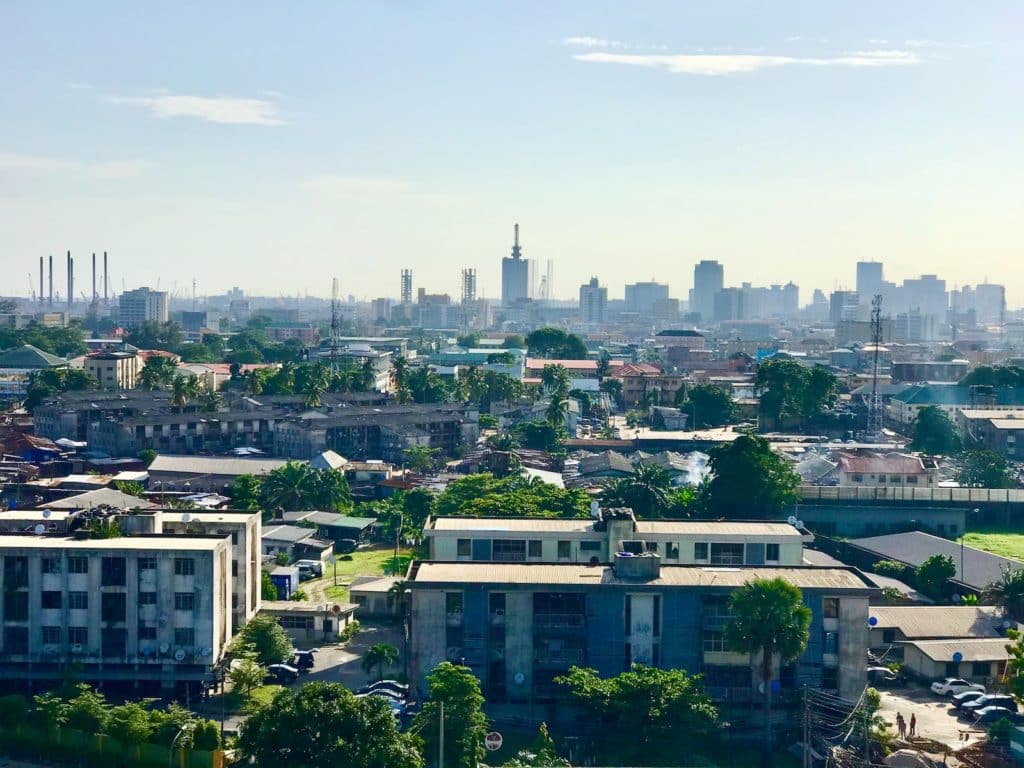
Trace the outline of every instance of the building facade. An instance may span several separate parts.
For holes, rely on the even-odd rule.
[[[600,324],[605,322],[607,302],[607,288],[600,286],[596,277],[592,277],[588,283],[581,285],[579,292],[580,318],[583,323],[592,324]]]
[[[83,364],[85,372],[91,375],[98,381],[100,388],[107,390],[133,389],[136,385],[138,375],[142,367],[140,357],[133,352],[113,351],[101,351],[86,357]]]
[[[153,290],[147,287],[143,287],[122,292],[119,297],[118,314],[119,323],[124,327],[130,327],[140,325],[146,322],[167,322],[169,317],[169,298],[167,292]]]

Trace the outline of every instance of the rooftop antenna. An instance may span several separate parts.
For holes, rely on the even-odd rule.
[[[883,412],[881,398],[878,392],[878,380],[879,348],[882,342],[881,308],[882,302],[882,296],[878,294],[872,298],[871,324],[873,347],[873,362],[871,398],[868,405],[867,436],[869,440],[876,441],[880,440],[883,432]]]
[[[53,257],[50,253],[48,267],[49,265],[48,300],[48,305],[52,307],[53,303]]]
[[[74,300],[74,262],[70,250],[67,253],[67,302],[69,311]]]
[[[192,310],[195,312],[197,304],[196,292],[197,284],[196,279],[197,278],[193,277],[192,284]]]
[[[339,317],[338,295],[339,291],[337,278],[335,277],[332,283],[331,316],[330,337],[331,343],[330,354],[332,375],[336,373],[337,365],[337,350],[340,326]]]
[[[108,278],[108,259],[107,252],[103,251],[103,279],[104,301],[104,306],[109,307]]]

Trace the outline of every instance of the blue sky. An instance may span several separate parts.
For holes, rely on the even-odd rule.
[[[484,294],[499,294],[499,259],[509,251],[513,221],[521,222],[525,256],[554,261],[556,294],[570,296],[594,273],[618,297],[624,283],[657,277],[685,298],[696,260],[715,257],[725,264],[727,284],[797,281],[805,302],[813,289],[851,285],[857,258],[883,259],[890,280],[936,271],[952,284],[1004,281],[1012,307],[1024,303],[1021,245],[1024,216],[1024,52],[1024,4],[907,2],[395,2],[358,3],[187,3],[7,3],[0,47],[0,242],[4,252],[0,294],[24,293],[41,254],[109,250],[115,286],[199,284],[200,294],[238,285],[254,293],[326,294],[335,275],[345,295],[396,295],[400,267],[412,267],[415,287],[456,293],[460,268],[476,267]]]

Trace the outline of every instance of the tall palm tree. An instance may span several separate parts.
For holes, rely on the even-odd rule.
[[[376,372],[373,357],[367,359],[361,364],[359,375],[359,388],[363,391],[374,391],[376,384]]]
[[[781,577],[770,579],[755,579],[733,592],[729,600],[729,608],[732,616],[725,628],[725,644],[730,650],[747,653],[759,660],[764,697],[765,753],[770,752],[772,743],[771,726],[771,686],[774,661],[778,658],[780,666],[795,660],[804,652],[808,641],[812,610],[803,604],[801,590]]]
[[[408,402],[410,395],[408,385],[408,377],[409,371],[407,359],[401,355],[397,355],[392,361],[392,366],[391,377],[396,397],[399,403],[403,403]]]
[[[307,509],[311,506],[314,495],[314,487],[313,471],[306,463],[296,462],[289,462],[283,466],[270,472],[264,477],[261,487],[261,502],[266,510],[271,512]]]
[[[213,390],[204,392],[200,397],[201,405],[202,410],[207,413],[214,413],[218,411],[223,404],[223,399],[219,392]]]
[[[178,374],[171,383],[171,405],[181,410],[193,399],[198,396],[201,389],[197,378],[192,375]]]
[[[541,380],[544,387],[549,390],[557,389],[563,383],[567,390],[571,380],[565,367],[560,364],[550,364],[543,367],[541,374]]]
[[[403,580],[398,580],[388,589],[388,595],[395,607],[397,614],[404,619],[408,605],[409,591],[409,586],[407,581]]]
[[[377,680],[381,680],[385,677],[383,671],[385,666],[393,666],[399,659],[399,650],[393,645],[386,643],[377,643],[370,647],[361,661],[361,666],[364,671],[371,674],[374,668],[378,669]]]
[[[986,586],[982,594],[982,599],[987,603],[992,603],[1002,606],[1008,614],[1018,620],[1024,615],[1024,571],[1018,570],[1014,571],[1005,566],[1000,577]]]

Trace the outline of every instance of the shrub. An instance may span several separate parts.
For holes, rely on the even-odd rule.
[[[218,724],[211,720],[199,720],[196,725],[193,735],[193,745],[195,750],[209,751],[213,751],[220,748],[221,744],[221,738]]]
[[[342,642],[346,642],[352,639],[358,632],[360,628],[360,622],[357,620],[352,620],[339,634],[339,638]]]
[[[28,715],[29,707],[28,700],[23,696],[15,694],[0,697],[0,722],[7,726],[14,726],[23,723]]]

